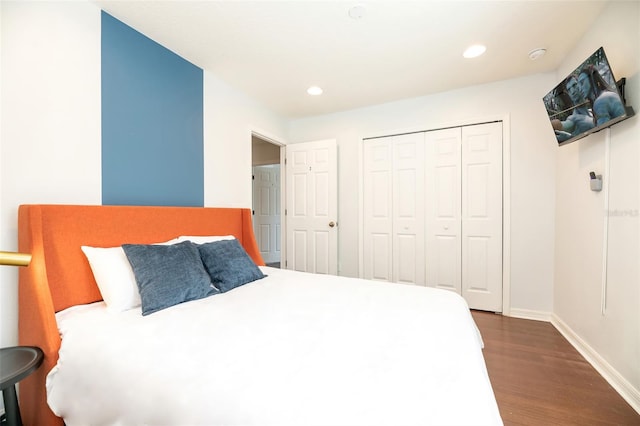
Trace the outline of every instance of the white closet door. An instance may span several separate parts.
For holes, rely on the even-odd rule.
[[[363,144],[364,162],[364,277],[370,279],[418,284],[454,291],[464,297],[471,308],[492,311],[502,311],[502,124],[498,122],[369,140]]]
[[[426,280],[428,286],[454,291],[461,295],[461,204],[461,137],[462,133],[460,127],[426,132],[425,137],[425,159],[426,182],[425,195],[426,248],[425,252],[426,262]]]
[[[498,122],[462,127],[462,283],[463,295],[472,308],[493,311],[502,311],[502,124]]]
[[[425,285],[424,225],[424,133],[415,133],[394,137],[392,142],[393,162],[393,280],[395,282]]]
[[[368,279],[424,285],[424,133],[419,133],[367,140],[363,145],[364,170],[364,277]]]
[[[363,192],[364,210],[363,224],[364,228],[363,242],[364,246],[363,256],[364,278],[382,281],[392,281],[392,244],[393,240],[392,231],[393,212],[392,197],[393,182],[392,177],[392,163],[391,138],[387,137],[365,141],[363,148],[364,194]]]

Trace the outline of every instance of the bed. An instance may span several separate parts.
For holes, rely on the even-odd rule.
[[[24,205],[19,208],[19,251],[33,254],[30,267],[20,270],[19,344],[42,347],[46,357],[40,369],[20,384],[20,404],[25,425],[133,424],[188,425],[498,425],[502,423],[482,355],[482,340],[462,297],[443,290],[275,269],[264,266],[254,238],[249,209],[219,208],[46,205]],[[103,295],[82,247],[113,248],[124,246],[138,278],[134,250],[141,249],[165,253],[196,248],[211,278],[216,274],[208,266],[225,262],[207,261],[206,252],[237,244],[260,276],[234,288],[196,297],[183,302],[150,310],[145,286],[141,286],[142,306],[114,311],[111,296]],[[226,236],[222,242],[199,241],[187,236]],[[176,263],[164,262],[177,270]]]

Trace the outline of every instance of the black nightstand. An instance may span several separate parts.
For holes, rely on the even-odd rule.
[[[14,347],[0,348],[0,388],[2,392],[5,407],[6,423],[3,421],[2,425],[15,426],[21,426],[22,422],[16,393],[15,384],[28,376],[38,368],[42,364],[43,358],[43,353],[41,349],[37,347],[19,346]]]

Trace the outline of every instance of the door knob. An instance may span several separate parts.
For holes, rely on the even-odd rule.
[[[334,226],[335,228],[336,224],[334,221],[330,221],[332,222],[329,222],[329,227],[333,228]]]

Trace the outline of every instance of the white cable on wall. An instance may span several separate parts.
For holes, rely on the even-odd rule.
[[[603,236],[602,261],[601,296],[601,315],[605,316],[607,303],[607,285],[608,281],[607,277],[608,257],[608,236],[609,214],[609,179],[610,157],[610,128],[605,128],[605,153],[603,179],[604,213]]]

